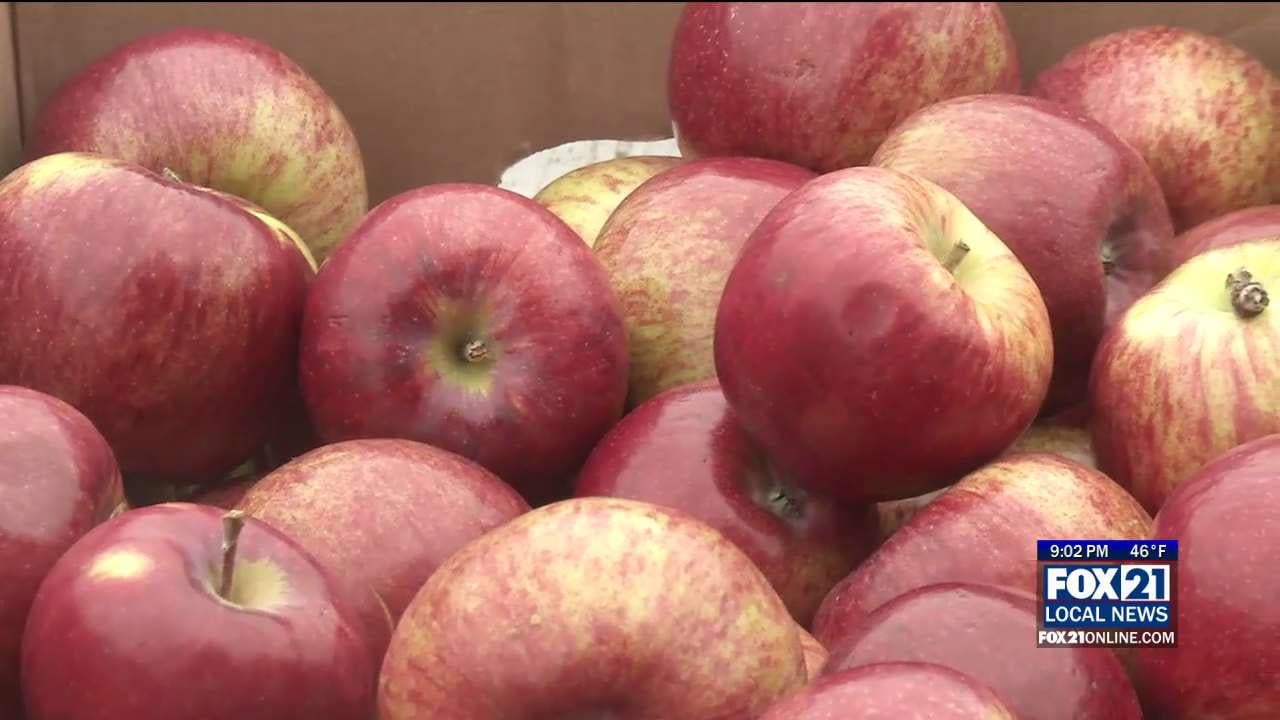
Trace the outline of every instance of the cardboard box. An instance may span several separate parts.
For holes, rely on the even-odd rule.
[[[573,141],[603,138],[662,141],[671,135],[665,95],[667,53],[681,3],[443,3],[247,3],[2,3],[0,35],[0,163],[6,173],[19,163],[22,127],[29,124],[43,99],[87,61],[134,37],[178,25],[207,25],[251,35],[276,46],[303,65],[336,99],[353,124],[364,153],[374,203],[414,186],[441,181],[499,182],[505,169],[527,155]],[[1080,42],[1112,30],[1141,24],[1168,23],[1198,28],[1231,39],[1280,70],[1280,46],[1270,40],[1280,33],[1280,8],[1277,3],[1003,3],[1029,78]],[[508,178],[509,186],[527,193],[552,172],[570,169],[618,148],[611,146],[584,151],[579,147],[552,156],[550,163]]]

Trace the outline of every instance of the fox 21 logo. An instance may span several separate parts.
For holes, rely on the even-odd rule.
[[[1041,540],[1038,544],[1038,645],[1045,647],[1176,647],[1176,590],[1177,542],[1169,540],[1145,541],[1059,541]]]

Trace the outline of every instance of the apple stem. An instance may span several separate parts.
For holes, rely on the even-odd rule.
[[[963,240],[959,240],[951,249],[947,256],[943,261],[944,268],[949,272],[953,272],[968,254],[971,248]]]
[[[183,181],[180,175],[170,168],[166,166],[161,169],[161,175],[168,180],[175,183],[182,183]]]
[[[488,358],[489,352],[488,348],[484,341],[480,340],[471,340],[464,345],[462,351],[463,359],[469,362],[474,363],[483,361]]]
[[[1241,268],[1227,276],[1226,287],[1229,291],[1232,306],[1239,317],[1246,318],[1257,316],[1264,311],[1269,304],[1269,295],[1261,283],[1254,280],[1252,275],[1248,270]]]
[[[240,510],[230,510],[222,518],[224,535],[223,540],[223,547],[222,570],[220,582],[219,595],[224,599],[229,601],[233,583],[235,562],[238,545],[238,539],[244,524],[244,512]]]

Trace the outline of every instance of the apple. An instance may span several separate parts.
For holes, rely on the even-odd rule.
[[[799,636],[804,658],[806,677],[809,681],[813,681],[820,675],[829,655],[825,647],[810,633],[804,627],[797,625],[796,631]]]
[[[922,586],[947,582],[963,582],[1010,586],[1029,592],[1036,591],[1038,569],[1036,540],[1050,538],[1145,539],[1151,530],[1151,518],[1125,490],[1100,472],[1055,454],[1022,453],[1001,459],[969,475],[920,509],[866,561],[837,585],[825,599],[814,623],[815,636],[829,648],[874,610],[899,595]]]
[[[207,718],[367,720],[373,709],[376,665],[362,625],[334,577],[286,536],[255,520],[207,506],[176,503],[131,510],[95,528],[78,541],[53,567],[33,603],[23,647],[23,687],[29,720],[62,720],[72,718],[128,718],[132,720],[203,720]]]
[[[1037,647],[1036,602],[1031,594],[990,585],[967,583],[947,583],[924,586],[897,597],[879,608],[831,647],[830,657],[823,676],[836,678],[841,671],[887,662],[918,662],[938,664],[967,675],[994,691],[1018,720],[1139,720],[1143,717],[1137,696],[1116,653],[1109,648],[1069,647],[1046,649]],[[984,549],[1004,546],[983,542]]]
[[[1204,222],[1179,235],[1174,241],[1175,260],[1180,264],[1201,252],[1251,241],[1280,238],[1280,205],[1265,205],[1238,210]]]
[[[1017,50],[997,3],[731,3],[687,3],[675,29],[668,69],[668,103],[683,156],[750,155],[786,161],[824,172],[866,163],[891,127],[918,109],[947,98],[989,92],[1018,92],[1020,84]]]
[[[1113,326],[1099,348],[1092,379],[1092,438],[1100,468],[1131,491],[1154,515],[1172,489],[1206,462],[1233,447],[1280,430],[1280,315],[1269,307],[1268,291],[1280,288],[1280,237],[1210,250],[1194,256],[1139,301]]]
[[[1047,420],[1036,422],[1005,452],[1005,456],[1021,453],[1055,453],[1081,465],[1097,469],[1097,460],[1093,452],[1091,435],[1087,425],[1072,424]]]
[[[180,28],[139,37],[90,63],[62,84],[38,111],[26,149],[29,159],[69,150],[96,153],[141,165],[157,173],[167,169],[188,182],[224,191],[252,201],[299,233],[317,257],[323,259],[367,211],[368,203],[364,165],[356,137],[337,105],[305,71],[278,50],[248,37],[208,28]]]
[[[208,505],[226,510],[237,509],[246,493],[258,482],[262,479],[263,475],[256,473],[251,473],[226,480],[222,482],[200,488],[191,498],[190,502],[198,504]]]
[[[297,339],[311,266],[299,240],[287,227],[241,199],[173,180],[127,163],[82,153],[60,153],[27,163],[0,182],[0,298],[0,382],[25,386],[57,397],[83,412],[108,441],[124,473],[160,483],[181,484],[221,477],[246,460],[268,437],[293,386],[297,357]]]
[[[988,688],[964,674],[940,665],[915,662],[888,662],[862,666],[825,676],[768,710],[759,720],[1016,720],[1005,704]]]
[[[407,440],[367,439],[342,442],[318,448],[275,470],[248,489],[238,504],[242,510],[287,535],[352,587],[350,594],[360,599],[359,613],[389,641],[388,613],[393,626],[413,596],[442,562],[466,543],[530,509],[516,491],[473,462],[431,446]]]
[[[1175,720],[1212,717],[1251,718],[1280,717],[1280,601],[1280,575],[1280,484],[1280,435],[1269,435],[1242,445],[1210,461],[1172,493],[1156,517],[1153,537],[1178,540],[1176,625],[1177,647],[1138,648],[1134,665],[1134,678],[1150,716]]]
[[[845,508],[827,499],[801,491],[789,479],[776,473],[730,412],[715,379],[667,390],[631,412],[600,441],[580,472],[575,489],[578,496],[610,496],[648,502],[680,510],[714,528],[739,547],[764,573],[798,622],[807,627],[826,593],[868,555],[874,540],[874,516],[863,508]]]
[[[1182,230],[1237,209],[1274,201],[1280,186],[1280,82],[1266,65],[1229,41],[1190,29],[1157,25],[1131,28],[1100,37],[1074,49],[1035,78],[1030,93],[1076,108],[1100,121],[1143,155],[1161,184],[1177,230]]]
[[[712,158],[693,161],[659,174],[632,193],[614,212],[596,242],[595,251],[620,299],[628,333],[630,356],[629,403],[634,406],[667,389],[716,375],[712,349],[716,311],[727,278],[744,243],[768,211],[782,198],[814,177],[813,172],[786,163],[755,158]]]
[[[110,447],[87,418],[61,400],[24,388],[0,385],[0,718],[17,717],[20,704],[20,649],[27,615],[38,587],[57,559],[83,534],[125,508],[120,474]]]
[[[775,206],[748,240],[727,281],[715,324],[714,356],[721,387],[737,418],[780,470],[806,490],[853,503],[895,500],[935,491],[1000,454],[1032,423],[1047,393],[1054,351],[1046,306],[1033,280],[1011,251],[951,194],[929,181],[890,169],[862,167],[832,172],[806,183]]]
[[[878,149],[871,163],[926,178],[951,192],[1014,252],[1038,285],[1047,307],[1054,336],[1054,369],[1046,410],[1056,411],[1085,399],[1091,361],[1104,330],[1122,311],[1172,269],[1170,246],[1174,232],[1160,186],[1140,155],[1103,126],[1076,111],[1042,99],[1010,95],[990,94],[952,99],[920,110],[895,128]]]
[[[303,394],[317,432],[326,443],[359,438],[402,438],[428,443],[480,463],[537,505],[568,494],[572,478],[594,445],[622,414],[627,386],[627,339],[618,301],[592,252],[570,228],[545,208],[510,191],[476,184],[439,184],[405,192],[377,206],[323,266],[308,296],[302,328],[300,370]]]
[[[594,246],[601,229],[619,204],[639,186],[653,176],[676,166],[682,162],[682,158],[661,156],[624,156],[596,162],[573,170],[559,177],[541,189],[533,198],[565,222],[590,246]]]
[[[416,595],[398,625],[382,668],[378,700],[380,720],[528,718],[575,718],[715,720],[756,717],[771,703],[807,683],[805,661],[799,634],[781,599],[746,555],[713,529],[678,511],[638,501],[597,497],[570,499],[537,508],[469,543],[442,565]]]

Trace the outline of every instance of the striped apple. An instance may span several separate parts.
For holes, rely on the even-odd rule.
[[[1091,384],[1093,445],[1102,470],[1126,487],[1154,514],[1173,488],[1209,460],[1245,442],[1280,431],[1280,315],[1269,307],[1268,291],[1280,288],[1280,238],[1213,249],[1193,257],[1146,295],[1137,301],[1105,337],[1095,362]]]

